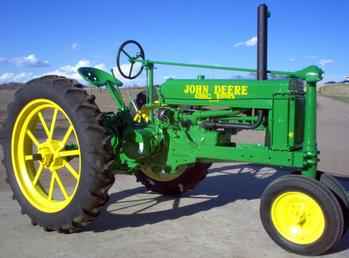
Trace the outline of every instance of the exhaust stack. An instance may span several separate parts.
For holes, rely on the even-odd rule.
[[[267,80],[267,55],[268,55],[267,51],[268,25],[268,20],[269,14],[267,5],[263,4],[258,5],[257,16],[257,69],[257,80]]]

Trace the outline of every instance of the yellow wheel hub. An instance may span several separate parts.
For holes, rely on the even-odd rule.
[[[52,101],[47,99],[36,99],[25,105],[18,116],[12,131],[11,148],[12,164],[14,173],[21,192],[30,204],[42,212],[51,213],[57,212],[63,210],[72,200],[77,190],[80,179],[81,165],[81,157],[78,138],[74,126],[66,112],[59,105]]]
[[[38,154],[41,155],[41,162],[45,168],[50,169],[59,169],[64,167],[65,158],[61,156],[60,151],[66,146],[62,145],[62,141],[54,140],[47,140],[47,141],[43,143],[38,145]]]
[[[304,193],[300,192],[285,192],[276,198],[272,204],[271,213],[272,222],[279,233],[287,240],[296,244],[304,245],[313,243],[321,238],[325,230],[325,217],[322,209],[316,200]]]
[[[138,123],[145,122],[149,122],[149,117],[150,117],[149,113],[150,113],[149,109],[145,106],[144,106],[139,110],[138,110],[136,114],[135,114],[133,118],[134,122]]]

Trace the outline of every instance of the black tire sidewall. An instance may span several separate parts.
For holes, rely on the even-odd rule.
[[[285,180],[282,179],[271,183],[261,197],[260,214],[263,225],[269,236],[280,246],[287,250],[298,254],[315,255],[323,253],[330,249],[335,244],[336,240],[343,230],[343,215],[339,204],[337,200],[329,190],[319,182],[311,179],[300,176],[290,176]],[[308,195],[318,202],[324,214],[325,220],[325,230],[322,236],[316,242],[305,245],[301,245],[293,243],[284,238],[276,229],[271,219],[271,208],[273,203],[277,197],[286,192],[291,192],[298,191]]]
[[[74,106],[77,107],[80,103],[73,104],[67,100],[61,92],[64,88],[61,89],[52,87],[43,87],[40,85],[33,85],[29,86],[26,86],[16,95],[15,100],[8,114],[8,118],[7,122],[9,127],[7,131],[8,138],[4,152],[5,152],[5,161],[7,168],[7,174],[9,183],[13,191],[15,197],[20,204],[23,213],[27,214],[35,221],[40,221],[41,225],[49,227],[58,227],[66,224],[70,224],[72,220],[80,215],[83,208],[81,204],[89,201],[90,195],[89,190],[93,186],[94,178],[86,168],[90,167],[89,160],[92,158],[86,156],[90,155],[84,152],[89,147],[89,137],[84,129],[85,126],[81,118],[75,110],[74,112]],[[72,122],[78,136],[81,153],[81,174],[79,183],[75,195],[70,203],[61,211],[53,213],[42,212],[31,205],[22,193],[17,182],[17,180],[14,174],[11,159],[11,137],[14,125],[17,117],[25,105],[27,105],[31,100],[42,98],[50,100],[59,105],[69,117]]]

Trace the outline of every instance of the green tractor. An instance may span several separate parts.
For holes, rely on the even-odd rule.
[[[146,59],[143,48],[135,41],[126,41],[121,45],[117,54],[117,66],[121,75],[128,79],[135,79],[145,69],[147,80],[146,93],[139,93],[131,108],[123,100],[120,89],[123,84],[114,74],[90,67],[82,67],[78,71],[84,79],[96,87],[105,87],[115,102],[115,112],[101,112],[95,102],[95,97],[88,94],[77,81],[58,76],[47,76],[30,81],[16,93],[14,100],[8,107],[8,117],[2,133],[2,141],[7,178],[13,192],[13,196],[19,203],[23,213],[29,216],[33,224],[38,224],[45,229],[68,233],[80,230],[95,219],[108,200],[108,191],[114,182],[114,173],[134,174],[147,189],[165,195],[177,195],[193,189],[207,174],[209,166],[214,162],[236,161],[286,167],[294,171],[291,175],[279,177],[268,186],[261,197],[260,215],[264,228],[273,240],[283,248],[295,253],[310,255],[322,254],[334,246],[342,237],[347,226],[349,201],[347,192],[334,178],[317,170],[319,152],[317,148],[316,135],[317,82],[322,79],[323,71],[314,65],[295,72],[271,71],[267,69],[267,22],[269,13],[266,5],[259,5],[258,13],[257,69],[167,62]],[[162,65],[257,73],[257,80],[207,79],[203,76],[192,79],[169,79],[158,87],[154,86],[154,67]],[[265,144],[236,143],[232,137],[245,130],[265,131]],[[268,75],[283,78],[275,80],[268,80]],[[127,72],[121,58],[127,58]],[[131,53],[130,47],[137,51]]]

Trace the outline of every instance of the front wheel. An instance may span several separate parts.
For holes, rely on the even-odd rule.
[[[62,77],[48,76],[30,82],[16,93],[14,101],[9,106],[5,130],[2,134],[3,138],[4,162],[7,172],[7,180],[12,189],[14,198],[19,202],[22,212],[30,217],[33,224],[38,224],[48,230],[56,230],[64,232],[73,232],[91,222],[98,214],[100,209],[108,200],[108,191],[115,179],[107,166],[111,155],[106,151],[108,143],[104,128],[99,123],[101,113],[94,101],[94,97],[89,95],[83,90],[76,87],[77,82]]]
[[[344,228],[344,222],[342,209],[337,199],[328,188],[318,181],[306,177],[294,175],[280,177],[269,185],[264,192],[261,198],[260,211],[261,220],[266,231],[275,242],[286,250],[299,254],[306,255],[320,255],[332,248],[342,236]]]

